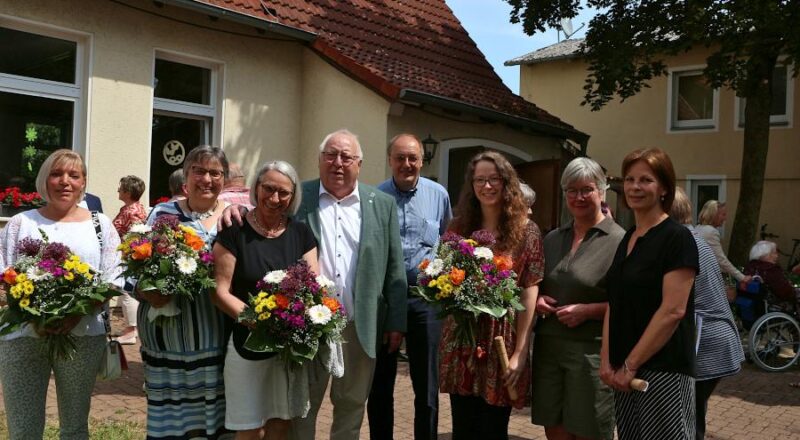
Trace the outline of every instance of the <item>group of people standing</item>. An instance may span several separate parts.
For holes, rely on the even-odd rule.
[[[344,129],[325,136],[318,150],[319,179],[301,182],[291,163],[271,160],[259,168],[249,189],[249,205],[221,201],[220,194],[231,169],[221,148],[203,146],[193,149],[184,160],[185,198],[157,204],[147,218],[148,225],[163,215],[175,216],[214,248],[216,290],[177,300],[180,315],[153,323],[146,318],[148,310],[171,300],[155,292],[130,289],[139,303],[137,312],[148,407],[147,439],[235,438],[240,439],[314,439],[318,412],[329,386],[333,412],[330,439],[358,439],[365,411],[373,439],[392,439],[397,353],[404,336],[414,394],[414,438],[437,439],[439,391],[450,394],[454,439],[507,439],[510,410],[532,404],[532,423],[544,426],[548,439],[612,439],[615,425],[620,439],[660,438],[679,439],[701,438],[705,402],[718,379],[739,370],[741,347],[708,339],[695,340],[696,322],[702,322],[704,338],[728,338],[732,317],[722,306],[725,296],[720,270],[708,246],[685,225],[690,217],[670,218],[672,209],[682,204],[670,158],[658,148],[633,151],[623,161],[625,203],[635,213],[635,226],[626,232],[601,211],[607,185],[602,167],[588,158],[574,159],[564,170],[561,182],[571,220],[542,238],[538,227],[528,216],[529,204],[514,168],[503,155],[490,151],[478,153],[468,164],[460,197],[453,211],[445,188],[420,175],[423,158],[421,141],[410,133],[392,138],[386,151],[392,176],[376,188],[358,181],[364,155],[356,135]],[[298,369],[287,369],[277,358],[243,347],[249,328],[236,320],[261,277],[269,271],[283,269],[300,260],[331,280],[348,319],[341,351],[317,358]],[[0,372],[11,440],[41,438],[44,422],[44,402],[50,370],[56,372],[62,439],[86,439],[90,396],[104,339],[100,314],[60,324],[58,331],[73,333],[81,342],[76,360],[52,362],[42,355],[43,341],[29,328],[0,339]],[[486,229],[497,238],[493,253],[511,256],[524,307],[512,320],[478,319],[477,340],[486,350],[484,357],[455,340],[455,320],[439,318],[437,308],[410,294],[417,280],[419,262],[433,256],[440,236],[449,230],[465,236]],[[59,149],[42,165],[36,185],[48,205],[13,217],[0,235],[0,267],[14,263],[16,243],[45,231],[51,239],[63,242],[119,286],[119,237],[110,220],[100,215],[104,240],[97,242],[89,211],[78,206],[85,190],[86,171],[79,154]],[[510,365],[504,370],[491,342],[496,335],[504,337]],[[645,393],[630,390],[634,377],[650,382]],[[715,381],[700,392],[701,381]],[[120,184],[121,193],[135,187]]]

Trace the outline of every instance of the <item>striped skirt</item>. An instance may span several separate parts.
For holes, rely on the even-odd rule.
[[[619,440],[695,440],[695,379],[685,374],[644,370],[639,370],[636,376],[649,382],[649,389],[645,392],[615,392],[616,417]]]

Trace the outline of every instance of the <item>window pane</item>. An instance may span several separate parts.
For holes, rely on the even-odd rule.
[[[0,189],[10,186],[18,186],[26,192],[35,190],[35,179],[41,164],[51,151],[60,148],[71,148],[74,106],[72,102],[10,93],[0,92],[0,137],[3,147],[3,159],[0,163]]]
[[[770,115],[786,115],[787,87],[787,70],[786,66],[776,66],[773,74],[772,85],[772,102]]]
[[[210,70],[203,68],[164,60],[156,59],[154,88],[155,87],[154,97],[210,105]]]
[[[210,119],[195,119],[155,114],[153,117],[152,130],[150,181],[148,185],[151,202],[160,197],[170,197],[168,183],[168,178],[173,171],[183,167],[183,161],[190,150],[199,145],[208,143]]]
[[[49,37],[21,31],[0,27],[0,72],[17,75],[74,84],[76,76],[76,66],[77,46],[76,42]]]
[[[713,119],[713,89],[705,82],[705,78],[701,75],[696,75],[681,75],[677,77],[677,88],[678,92],[677,103],[677,121],[703,120]]]

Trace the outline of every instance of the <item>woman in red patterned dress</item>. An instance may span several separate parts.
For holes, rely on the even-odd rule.
[[[529,389],[530,373],[528,359],[529,344],[539,283],[543,276],[544,262],[539,228],[526,215],[527,208],[520,189],[520,182],[512,165],[500,153],[484,152],[474,156],[470,162],[454,219],[448,229],[463,236],[468,236],[474,231],[483,229],[493,233],[497,240],[492,249],[495,254],[511,256],[518,286],[522,289],[521,300],[526,310],[517,312],[513,325],[506,319],[496,320],[484,314],[478,320],[477,347],[459,345],[455,337],[455,322],[450,316],[444,321],[440,349],[440,390],[450,394],[453,424],[453,440],[478,438],[504,440],[508,438],[508,424],[512,407],[521,408],[529,402]],[[504,376],[498,355],[492,343],[495,336],[503,336],[509,358],[509,370]],[[517,390],[517,398],[512,401],[508,392],[508,386]]]

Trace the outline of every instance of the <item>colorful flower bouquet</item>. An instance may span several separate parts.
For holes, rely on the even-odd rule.
[[[46,334],[46,328],[53,326],[65,318],[92,314],[102,302],[119,294],[106,283],[100,280],[99,274],[66,246],[56,242],[50,243],[45,233],[40,230],[43,240],[24,238],[17,245],[18,258],[15,264],[4,270],[2,281],[8,293],[8,305],[0,311],[0,335],[5,335],[18,330],[23,324],[31,323],[38,332],[47,338],[48,352],[51,359],[62,358],[72,359],[76,349],[74,336],[70,334]]]
[[[178,295],[190,298],[215,287],[213,275],[213,256],[205,243],[193,228],[181,224],[176,216],[164,215],[157,218],[151,227],[143,224],[133,225],[119,246],[122,256],[123,276],[138,279],[137,289],[142,292],[156,291],[160,294],[173,297]],[[163,307],[151,307],[148,312],[148,320],[153,321],[159,317],[171,317],[180,314],[180,310],[173,299]]]
[[[481,230],[473,233],[469,239],[448,231],[442,236],[434,260],[425,259],[421,264],[415,294],[440,307],[442,317],[452,315],[456,323],[456,336],[462,345],[475,346],[477,318],[483,313],[497,319],[505,318],[513,320],[514,315],[507,312],[511,310],[524,310],[519,298],[521,290],[516,283],[511,260],[508,256],[495,255],[490,248],[495,242],[493,235],[487,231]]]
[[[247,349],[257,352],[275,352],[288,364],[300,365],[305,361],[314,359],[321,344],[332,342],[341,342],[341,334],[346,324],[346,318],[341,303],[331,296],[335,284],[323,276],[315,276],[306,262],[302,261],[284,270],[271,271],[257,284],[258,294],[250,296],[249,305],[240,315],[238,321],[252,324],[253,328],[244,345]]]

